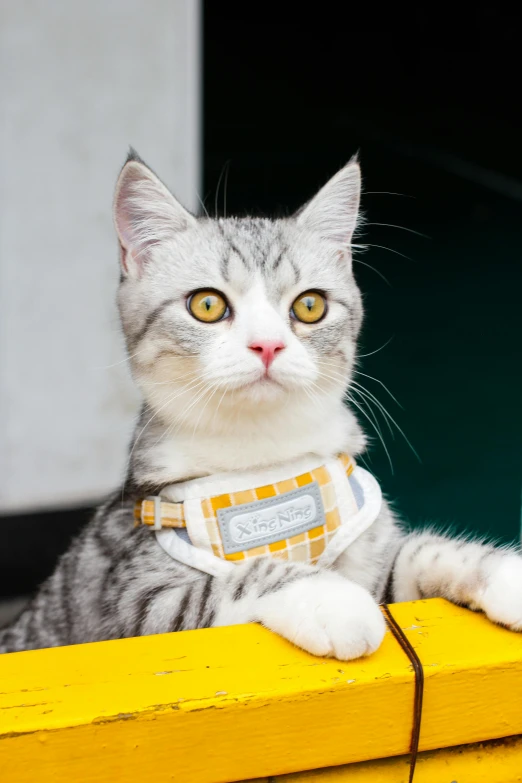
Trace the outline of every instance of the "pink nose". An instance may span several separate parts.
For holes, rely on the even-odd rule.
[[[248,346],[250,349],[258,354],[266,368],[268,369],[272,363],[277,353],[283,350],[287,346],[281,341],[260,340],[252,343]]]

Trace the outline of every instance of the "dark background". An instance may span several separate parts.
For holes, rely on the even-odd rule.
[[[393,438],[380,413],[376,413],[394,470],[375,432],[367,462],[402,515],[413,524],[431,522],[511,540],[519,538],[522,477],[521,349],[522,193],[519,30],[514,11],[484,2],[468,8],[437,4],[404,4],[389,7],[319,4],[311,14],[294,4],[205,2],[204,22],[204,192],[210,213],[286,214],[299,206],[357,151],[364,175],[363,209],[368,223],[359,241],[371,247],[356,256],[356,275],[366,300],[366,319],[361,345],[363,357],[359,370],[379,380],[356,377],[385,406],[420,454],[420,463],[399,433]],[[89,516],[89,508],[3,519],[6,536],[0,555],[0,594],[27,594],[51,571],[57,556]],[[386,385],[404,407],[398,407],[378,381]]]

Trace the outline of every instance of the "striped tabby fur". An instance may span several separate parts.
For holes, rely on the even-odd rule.
[[[145,400],[131,448],[125,486],[101,507],[20,617],[0,634],[0,652],[5,652],[254,621],[258,621],[313,653],[347,659],[373,652],[383,639],[384,624],[377,602],[439,596],[486,612],[492,620],[522,631],[522,560],[517,552],[464,540],[457,540],[429,531],[406,534],[386,504],[376,522],[327,571],[301,564],[256,559],[239,565],[227,577],[210,577],[174,561],[158,546],[150,530],[132,526],[134,499],[153,493],[168,492],[168,486],[182,480],[229,470],[265,468],[309,453],[327,457],[343,451],[356,456],[365,449],[365,437],[352,411],[342,403],[353,372],[362,313],[361,297],[352,274],[350,244],[357,221],[360,181],[358,164],[352,160],[296,216],[284,220],[195,218],[185,211],[153,173],[132,153],[121,173],[115,197],[115,221],[121,249],[122,274],[118,302],[133,374]],[[231,305],[230,316],[215,324],[197,322],[187,310],[186,295],[200,287],[222,291]],[[287,317],[294,298],[308,290],[322,291],[328,302],[327,316],[316,324],[302,324]],[[268,371],[250,346],[265,339],[283,346]]]

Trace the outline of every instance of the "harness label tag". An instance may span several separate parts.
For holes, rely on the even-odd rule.
[[[319,484],[315,481],[304,486],[276,496],[218,510],[217,517],[223,543],[225,554],[230,554],[273,543],[295,536],[301,533],[325,524],[325,516]]]

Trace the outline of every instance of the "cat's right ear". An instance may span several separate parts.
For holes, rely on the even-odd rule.
[[[114,201],[113,214],[121,250],[121,261],[123,273],[130,276],[137,277],[149,259],[153,248],[162,242],[174,239],[177,234],[196,224],[196,220],[173,196],[154,173],[146,165],[132,149],[117,181]]]
[[[298,226],[308,228],[323,238],[336,243],[343,250],[349,248],[357,224],[361,186],[361,177],[359,165],[356,156],[326,183],[323,187],[296,215]]]

